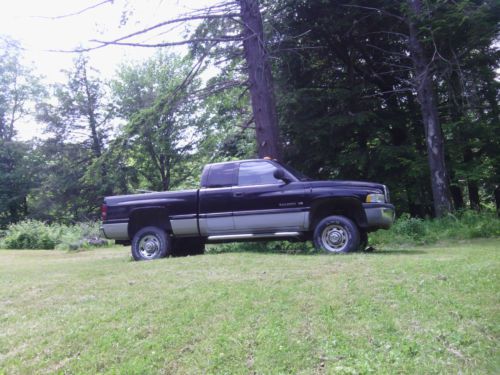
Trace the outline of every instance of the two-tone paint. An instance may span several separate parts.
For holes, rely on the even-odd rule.
[[[390,227],[394,219],[394,207],[389,203],[388,190],[384,185],[369,182],[349,181],[313,181],[305,179],[275,161],[258,159],[223,163],[209,164],[203,170],[200,189],[172,192],[163,192],[106,197],[104,203],[106,210],[106,215],[103,219],[102,229],[106,237],[126,243],[132,238],[137,227],[136,221],[152,221],[165,223],[165,229],[175,237],[198,237],[216,241],[274,237],[301,237],[311,232],[314,228],[314,216],[326,206],[338,205],[340,209],[348,208],[355,211],[354,219],[359,227],[366,231]],[[286,179],[268,183],[242,186],[238,184],[238,172],[241,164],[248,162],[269,163],[276,169],[283,169]],[[384,203],[365,203],[368,194],[383,194],[386,198]],[[213,170],[223,167],[227,169],[223,185],[216,180]]]

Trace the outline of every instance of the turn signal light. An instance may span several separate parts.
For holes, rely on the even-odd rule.
[[[101,217],[102,221],[106,221],[107,217],[107,212],[108,206],[106,204],[102,204],[101,207]]]

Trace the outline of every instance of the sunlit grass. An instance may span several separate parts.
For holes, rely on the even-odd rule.
[[[500,374],[499,343],[500,302],[499,263],[500,240],[493,239],[393,251],[386,249],[370,254],[360,253],[341,256],[246,253],[210,255],[145,262],[131,262],[128,248],[103,249],[74,253],[55,251],[0,251],[0,373],[10,374],[51,373],[183,373],[225,373],[230,374],[267,373],[333,373],[337,374],[380,373],[430,374],[435,373]]]

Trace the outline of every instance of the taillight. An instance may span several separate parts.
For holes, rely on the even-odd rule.
[[[107,217],[107,212],[108,206],[106,204],[102,204],[101,207],[101,215],[102,221],[106,221]]]

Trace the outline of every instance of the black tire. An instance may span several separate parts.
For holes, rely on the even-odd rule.
[[[188,256],[199,255],[204,254],[205,250],[205,243],[201,240],[194,238],[195,239],[189,238],[183,238],[179,239],[174,239],[173,243],[172,252],[172,256]]]
[[[149,226],[141,229],[134,235],[131,246],[132,254],[135,261],[152,260],[166,257],[170,253],[171,247],[171,239],[163,229],[153,226]]]
[[[360,242],[360,233],[358,228],[353,221],[343,216],[328,216],[320,221],[315,228],[313,236],[313,241],[316,248],[327,252],[328,253],[345,253],[355,251],[359,248]]]
[[[360,244],[358,250],[360,251],[364,251],[367,249],[368,245],[368,235],[366,231],[360,230]]]

